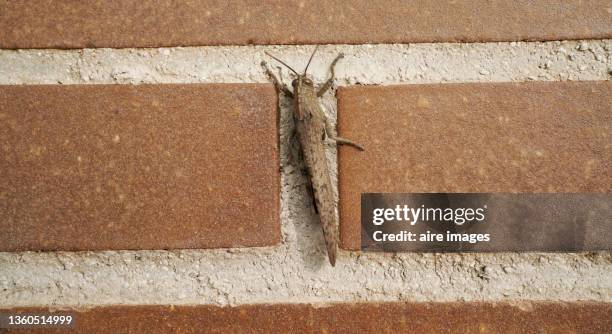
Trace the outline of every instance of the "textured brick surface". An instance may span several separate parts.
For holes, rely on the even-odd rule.
[[[76,324],[73,333],[116,333],[120,332],[145,333],[238,333],[242,332],[265,333],[275,332],[310,333],[393,333],[401,332],[422,333],[604,333],[612,331],[612,321],[609,317],[612,307],[610,303],[534,303],[522,302],[514,305],[503,303],[498,304],[476,303],[370,303],[317,305],[303,304],[250,305],[233,307],[197,306],[122,306],[100,307],[75,312]],[[1,312],[47,311],[41,308],[2,309]],[[31,331],[34,332],[66,332],[61,330]]]
[[[399,0],[318,1],[277,1],[271,2],[195,0],[178,2],[169,0],[79,1],[61,0],[52,2],[0,1],[0,48],[72,48],[95,47],[144,47],[202,45],[259,44],[394,43],[422,42],[545,40],[612,38],[612,7],[607,0],[577,1],[542,0],[538,1],[468,0],[442,2],[422,0],[403,1]]]
[[[271,245],[280,242],[277,125],[277,97],[271,85],[220,84],[214,85],[162,85],[0,86],[0,169],[3,173],[0,182],[0,251],[200,248]]]
[[[557,82],[478,84],[412,85],[378,87],[371,86],[342,88],[338,90],[338,128],[341,135],[365,144],[366,152],[357,152],[348,148],[339,148],[339,185],[342,247],[349,249],[360,249],[360,194],[366,192],[606,192],[612,191],[612,148],[610,144],[612,121],[612,84],[608,81],[596,82]]]

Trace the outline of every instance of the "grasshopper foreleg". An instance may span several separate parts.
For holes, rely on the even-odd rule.
[[[319,97],[323,96],[326,92],[326,91],[330,89],[333,83],[335,76],[335,66],[338,61],[344,57],[344,56],[341,52],[333,61],[330,66],[330,70],[331,74],[330,78],[321,86],[317,93],[317,97]]]
[[[282,83],[267,66],[267,63],[263,60],[260,65],[264,68],[265,72],[270,79],[274,85],[277,92],[283,92],[283,93],[291,98],[294,96],[292,91],[288,88],[286,84]]]

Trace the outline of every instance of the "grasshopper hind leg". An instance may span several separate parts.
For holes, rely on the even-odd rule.
[[[297,139],[297,133],[294,131],[290,137],[289,141],[289,145],[290,155],[291,164],[297,168],[306,179],[305,185],[308,196],[312,201],[313,206],[316,214],[319,214],[319,212],[314,194],[314,188],[311,181],[311,177],[307,167],[304,164],[304,160],[303,153],[300,147],[299,141]]]
[[[361,145],[349,139],[333,135],[333,128],[328,119],[326,117],[325,119],[325,133],[331,140],[335,141],[337,145],[348,145],[354,147],[360,151],[364,151],[364,147]]]
[[[310,198],[311,198],[314,210],[317,215],[319,214],[319,210],[317,205],[314,193],[314,188],[311,182],[309,181],[306,187]]]

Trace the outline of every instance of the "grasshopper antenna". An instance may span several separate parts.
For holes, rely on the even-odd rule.
[[[266,51],[265,50],[265,54],[269,56],[285,66],[294,73],[297,75],[295,76],[299,76],[299,75],[294,69],[284,62],[278,58],[274,56]]]
[[[316,45],[316,46],[310,57],[308,62],[304,70],[304,74],[302,75],[306,75],[307,70],[319,46],[320,45]]]

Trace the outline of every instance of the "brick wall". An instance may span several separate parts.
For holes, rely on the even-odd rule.
[[[125,1],[111,4],[97,1],[42,3],[0,2],[0,135],[2,146],[0,193],[0,307],[3,311],[64,310],[76,311],[79,331],[135,331],[230,331],[255,330],[331,332],[392,330],[482,332],[608,332],[612,326],[608,318],[612,292],[610,251],[571,253],[359,253],[358,196],[364,191],[490,191],[609,192],[612,185],[610,131],[612,106],[610,78],[612,69],[612,8],[606,1],[528,2],[457,1],[433,6],[430,2],[279,2],[257,6],[240,0],[222,4],[203,0],[179,2]],[[325,95],[321,101],[341,134],[358,140],[368,148],[362,156],[345,148],[327,151],[339,192],[342,246],[335,269],[328,265],[318,219],[312,207],[291,138],[291,100],[277,97],[259,65],[267,50],[301,69],[313,49],[312,44],[322,44],[309,70],[317,83],[326,80],[328,63],[340,52],[346,54],[336,68],[338,92]],[[471,149],[480,165],[453,155]],[[405,125],[416,112],[420,131],[410,131]],[[497,134],[512,132],[519,142],[512,144]],[[455,169],[440,168],[452,160]],[[510,160],[518,161],[512,168],[502,163]],[[420,164],[414,156],[428,156]],[[443,130],[444,138],[430,135]],[[288,82],[288,70],[279,68]]]

